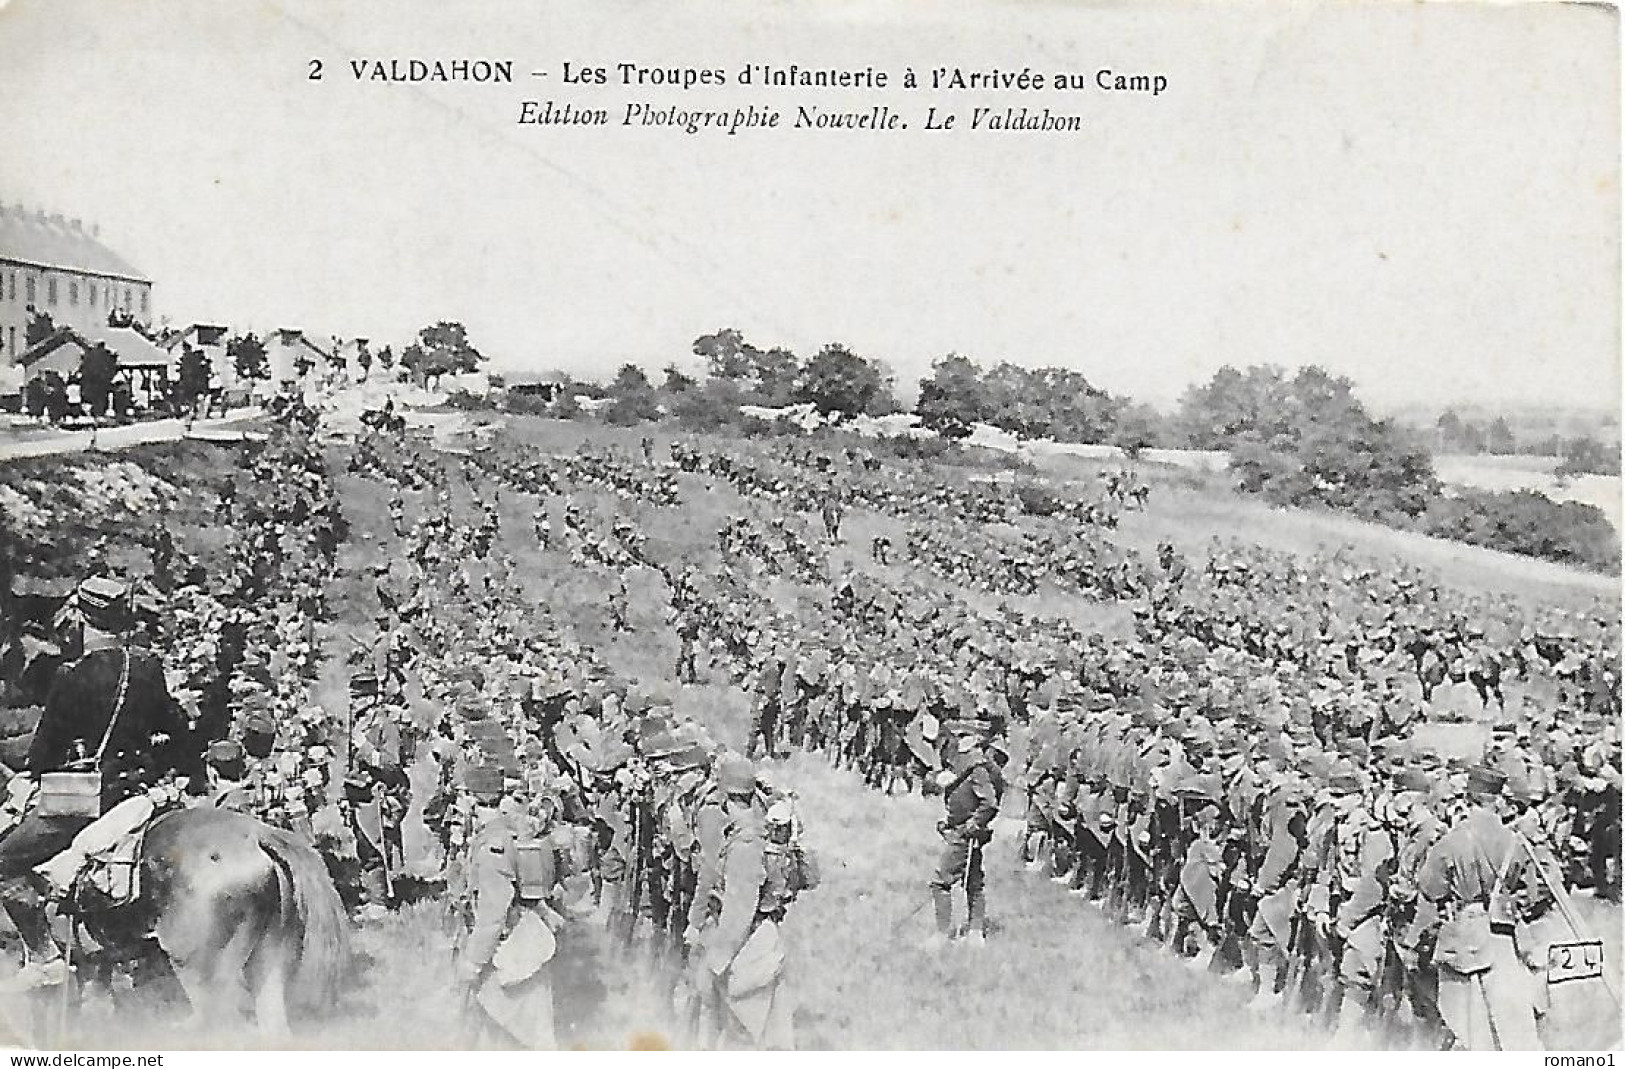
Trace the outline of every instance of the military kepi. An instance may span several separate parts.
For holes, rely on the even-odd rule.
[[[84,580],[78,587],[76,596],[80,612],[86,624],[99,630],[116,633],[127,629],[129,625],[129,586],[119,581],[108,577],[94,576]]]

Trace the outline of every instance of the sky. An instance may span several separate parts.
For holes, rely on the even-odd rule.
[[[906,394],[940,355],[1074,368],[1109,390],[1164,405],[1223,365],[1316,363],[1350,377],[1373,405],[1473,403],[1614,406],[1620,393],[1619,35],[1613,10],[1578,4],[1117,4],[1022,2],[579,0],[573,3],[284,0],[14,0],[0,9],[0,199],[98,222],[105,241],[153,277],[159,315],[262,330],[285,326],[401,344],[432,320],[460,319],[496,367],[607,376],[622,362],[693,367],[692,339],[727,325],[805,356],[832,341],[888,363]],[[912,123],[908,132],[800,131],[689,135],[668,129],[518,126],[525,98],[620,110],[628,102],[684,107],[889,105]],[[738,68],[746,62],[884,69],[894,84],[883,92],[564,86],[561,64]],[[897,89],[902,70],[957,66],[973,70],[1165,73],[1166,93],[952,93]],[[513,86],[358,84],[346,72],[349,58],[512,58]],[[1082,133],[923,131],[924,111],[1025,104],[1082,116]],[[324,59],[324,79],[309,81],[309,59]]]

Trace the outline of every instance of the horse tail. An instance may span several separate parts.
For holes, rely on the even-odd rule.
[[[282,829],[261,825],[258,846],[271,861],[278,885],[281,928],[284,933],[297,936],[289,995],[306,1011],[329,1010],[336,1002],[350,962],[349,930],[343,906],[320,855],[311,847]]]

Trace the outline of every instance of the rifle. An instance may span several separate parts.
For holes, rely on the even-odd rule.
[[[1515,838],[1553,899],[1571,932],[1577,939],[1586,940],[1591,938],[1588,931],[1574,912],[1566,892],[1553,881],[1526,837],[1514,830]],[[1604,969],[1598,977],[1618,1009],[1621,1005],[1620,995]]]
[[[641,905],[643,884],[647,878],[648,859],[646,841],[648,826],[643,799],[639,796],[632,796],[631,808],[632,866],[626,900],[624,940],[629,944],[635,933]]]
[[[1282,996],[1290,1005],[1305,980],[1305,959],[1307,951],[1305,944],[1310,937],[1309,929],[1311,925],[1304,908],[1305,902],[1305,878],[1311,873],[1300,873],[1298,887],[1292,909],[1289,937],[1285,951],[1287,967],[1281,990]]]

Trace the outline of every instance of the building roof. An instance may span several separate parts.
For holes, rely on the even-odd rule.
[[[203,345],[212,345],[219,344],[230,329],[216,324],[193,323],[183,328],[169,330],[157,340],[157,344],[164,349],[172,349],[178,344],[193,338]]]
[[[329,357],[327,350],[316,344],[301,330],[293,328],[281,328],[270,332],[265,339],[266,345],[277,344],[288,346],[304,345],[323,357]]]
[[[98,227],[92,226],[87,229],[81,221],[15,207],[0,205],[0,259],[37,266],[150,283],[148,277],[98,240]]]
[[[171,356],[138,331],[131,328],[118,328],[106,326],[83,327],[61,326],[50,335],[18,356],[17,365],[30,366],[66,344],[76,344],[87,350],[100,342],[113,352],[120,367],[168,367],[172,360]]]

